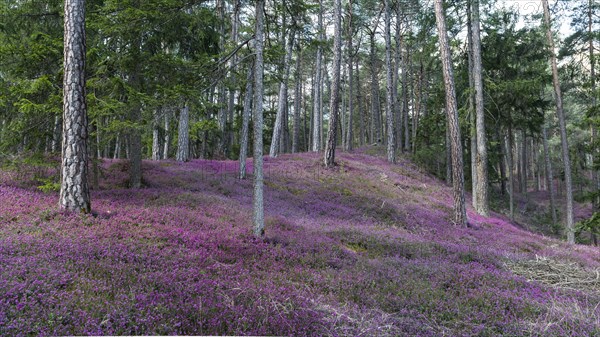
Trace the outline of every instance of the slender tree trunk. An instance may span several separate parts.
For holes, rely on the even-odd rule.
[[[550,52],[550,60],[553,77],[554,95],[559,123],[561,139],[562,153],[565,174],[566,206],[566,222],[567,242],[571,244],[575,244],[574,220],[572,186],[571,165],[568,142],[566,125],[562,101],[562,96],[558,74],[558,70],[551,27],[549,7],[547,0],[542,0],[544,12],[544,20],[546,27],[546,34],[548,45]]]
[[[402,153],[404,149],[403,142],[402,106],[402,102],[400,102],[399,85],[400,74],[402,58],[401,56],[402,52],[401,19],[402,21],[401,12],[401,6],[396,5],[396,16],[397,18],[395,28],[395,46],[394,79],[394,104],[395,112],[396,134],[396,139],[395,139],[397,147]]]
[[[88,131],[88,122],[85,92],[85,57],[86,53],[85,42],[85,0],[64,0],[64,73],[63,86],[64,90],[63,97],[63,131],[61,169],[61,182],[59,207],[66,210],[87,213],[91,212],[91,207],[88,180],[88,151],[87,147]]]
[[[153,132],[152,153],[152,160],[160,160],[160,143],[159,138],[160,140],[159,121],[160,113],[162,112],[161,110],[157,108],[154,112],[152,127]]]
[[[467,0],[467,28],[468,32],[467,36],[468,44],[468,66],[469,70],[468,72],[469,88],[470,90],[468,98],[468,104],[470,120],[470,154],[471,164],[472,204],[473,208],[477,208],[477,194],[476,189],[478,184],[477,179],[477,136],[474,87],[474,80],[473,76],[474,72],[473,57],[473,34],[472,30],[473,26],[472,19],[472,0]]]
[[[522,133],[522,139],[521,156],[520,167],[522,180],[521,181],[521,191],[526,197],[528,193],[528,172],[527,167],[528,167],[527,144],[527,137],[526,132],[523,128]]]
[[[379,80],[377,68],[377,62],[376,51],[375,36],[376,28],[375,26],[370,34],[370,49],[371,83],[371,138],[370,142],[378,144],[382,142],[381,131],[380,113]]]
[[[62,116],[58,115],[56,116],[55,117],[53,135],[51,149],[52,153],[56,153],[59,149],[62,130]],[[3,121],[4,125],[5,121]]]
[[[164,126],[165,130],[164,135],[164,143],[163,154],[162,158],[164,159],[168,159],[169,152],[170,148],[170,114],[170,110],[166,110],[164,114]]]
[[[293,117],[293,124],[292,147],[292,153],[296,153],[299,152],[300,144],[300,124],[302,92],[301,86],[302,68],[302,56],[300,51],[297,56],[296,64],[295,87],[294,91],[295,93]]]
[[[588,47],[590,67],[590,74],[592,97],[591,103],[592,107],[597,107],[596,73],[595,67],[596,65],[596,58],[594,52],[595,49],[593,36],[594,32],[593,23],[594,25],[593,6],[593,0],[588,0],[588,30],[589,38]],[[594,166],[598,158],[600,149],[594,145],[598,143],[598,131],[595,124],[591,122],[591,132],[592,136],[591,141],[593,146],[591,151],[592,173],[592,179],[594,186],[592,190],[598,193],[594,200],[594,211],[600,211],[600,173]],[[597,241],[596,234],[592,234],[594,243],[597,245]]]
[[[448,117],[452,155],[452,166],[454,198],[454,220],[457,225],[466,226],[467,222],[465,203],[464,186],[463,161],[462,153],[460,129],[458,121],[458,115],[453,70],[445,20],[443,9],[443,5],[441,0],[434,0],[436,19],[440,48],[446,95],[446,108]]]
[[[227,133],[227,143],[228,145],[227,152],[229,152],[229,148],[234,144],[234,129],[233,131],[235,112],[235,106],[236,86],[233,86],[233,88],[229,90],[228,112]],[[240,0],[234,0],[233,5],[233,12],[231,26],[231,38],[234,45],[237,45],[239,40],[238,31],[239,31],[240,13],[241,7],[242,5]],[[230,61],[231,70],[235,68],[238,62],[238,58],[236,54],[234,54]],[[236,71],[230,71],[230,83],[234,84],[237,80]]]
[[[243,116],[241,136],[240,143],[239,166],[239,179],[246,179],[246,165],[248,142],[249,126],[250,118],[252,111],[253,84],[254,78],[254,63],[252,63],[248,69],[246,80],[246,86],[244,102],[243,109]]]
[[[364,113],[362,107],[362,100],[360,80],[359,60],[357,58],[356,63],[356,94],[357,100],[359,127],[359,145],[364,147],[365,143],[365,137],[366,129],[365,131]]]
[[[476,141],[477,145],[476,168],[477,171],[476,188],[477,201],[476,210],[480,215],[489,216],[488,185],[488,176],[487,141],[485,126],[485,118],[483,94],[482,64],[481,51],[480,29],[479,0],[474,0],[472,27],[473,55],[473,81],[475,92],[476,131],[477,133]]]
[[[263,171],[263,68],[263,54],[264,36],[263,32],[264,20],[264,0],[256,0],[256,7],[255,54],[255,62],[254,107],[253,111],[254,115],[253,121],[254,125],[254,150],[253,159],[254,181],[253,206],[253,231],[255,236],[260,237],[264,237],[264,213],[263,186],[264,182]]]
[[[315,88],[313,108],[313,131],[312,152],[319,152],[321,149],[321,133],[322,125],[321,127],[322,115],[321,107],[322,93],[321,88],[322,76],[321,72],[322,68],[322,48],[320,44],[317,47],[315,71],[315,80],[316,84]],[[322,0],[319,0],[318,27],[319,32],[318,35],[319,41],[323,41],[323,7]]]
[[[354,63],[353,65],[354,59],[353,34],[354,29],[352,21],[353,13],[352,6],[354,1],[350,0],[348,2],[348,26],[347,39],[348,61],[348,108],[349,112],[347,125],[346,142],[346,151],[353,151],[353,127],[354,99],[353,101],[354,93],[353,71]]]
[[[409,119],[409,106],[408,102],[409,98],[409,68],[408,64],[409,54],[408,44],[405,44],[406,52],[405,56],[403,59],[402,65],[403,71],[402,70],[403,92],[403,101],[402,120],[403,126],[404,142],[404,152],[410,152],[410,142]]]
[[[386,50],[385,54],[386,70],[386,105],[387,127],[387,158],[389,162],[394,163],[396,162],[396,147],[394,121],[393,91],[396,89],[393,86],[393,79],[392,75],[393,71],[391,59],[391,34],[390,30],[391,12],[389,0],[384,0],[385,12],[385,44]]]
[[[553,224],[557,224],[557,217],[555,205],[555,199],[553,181],[553,175],[549,151],[547,132],[547,129],[544,125],[542,128],[544,157],[546,176],[546,182],[550,200],[550,209],[552,217]]]
[[[330,96],[330,120],[327,141],[327,145],[324,158],[324,163],[326,167],[333,167],[335,160],[336,139],[337,133],[337,127],[339,111],[340,70],[341,66],[341,37],[342,33],[341,28],[341,0],[334,0],[334,44],[333,75]]]
[[[278,106],[272,138],[269,155],[272,157],[276,157],[279,153],[282,140],[282,135],[284,127],[284,117],[287,106],[288,97],[287,93],[291,59],[293,50],[295,33],[294,29],[291,29],[289,40],[288,40],[286,53],[284,57],[283,76],[282,82],[280,84]]]
[[[508,170],[508,178],[509,200],[509,207],[510,219],[514,221],[515,217],[514,216],[514,174],[513,151],[513,141],[512,128],[509,126],[506,137],[506,155]]]
[[[178,145],[177,149],[176,160],[180,162],[187,162],[189,159],[189,108],[187,104],[184,104],[184,107],[181,109],[180,114],[178,132]]]
[[[504,141],[500,134],[500,128],[498,124],[496,124],[495,133],[497,141],[497,150],[500,155],[499,163],[500,181],[501,191],[500,191],[503,196],[506,192],[506,174],[505,158],[506,154]]]

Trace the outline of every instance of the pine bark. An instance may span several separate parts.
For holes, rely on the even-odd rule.
[[[253,196],[253,232],[256,237],[264,237],[264,209],[263,186],[264,182],[263,171],[263,77],[263,57],[264,35],[263,29],[264,25],[264,0],[256,0],[256,7],[255,49],[255,76],[254,91],[255,95],[254,100],[254,116],[253,120],[254,128],[254,143],[253,166],[254,173]]]
[[[442,0],[434,0],[437,29],[438,33],[446,96],[446,108],[449,124],[449,131],[452,155],[452,174],[453,186],[454,208],[454,220],[457,225],[466,226],[467,222],[465,203],[464,185],[463,162],[460,131],[459,124],[453,70],[444,14]]]
[[[87,213],[91,212],[91,207],[88,180],[88,121],[85,94],[85,0],[64,0],[64,73],[63,86],[64,90],[63,99],[63,132],[61,164],[61,183],[59,208],[66,210]]]
[[[326,167],[334,167],[335,155],[339,109],[340,74],[341,64],[341,0],[334,0],[334,44],[333,75],[330,93],[330,120],[327,141],[327,145],[324,158],[324,163]]]
[[[575,243],[574,215],[573,206],[571,163],[568,142],[566,124],[562,100],[562,96],[559,79],[557,63],[554,47],[554,43],[552,34],[549,8],[547,0],[542,0],[544,15],[544,20],[546,28],[546,36],[550,54],[550,60],[552,71],[555,102],[560,131],[563,162],[565,175],[566,217],[566,222],[567,242],[571,244]]]
[[[189,159],[189,108],[187,104],[181,109],[180,114],[178,130],[178,143],[176,157],[177,162],[187,162]]]
[[[510,219],[514,221],[515,217],[514,216],[514,174],[513,151],[513,139],[512,128],[509,126],[506,137],[506,156],[508,171],[508,179],[509,201],[509,209]]]
[[[472,30],[473,26],[472,19],[472,0],[467,0],[467,25],[468,55],[468,72],[469,88],[470,90],[468,98],[468,104],[470,120],[470,155],[471,163],[472,205],[475,209],[477,206],[477,193],[476,189],[478,184],[477,181],[477,135],[476,120],[475,103],[473,69],[474,69],[473,62],[473,34]]]

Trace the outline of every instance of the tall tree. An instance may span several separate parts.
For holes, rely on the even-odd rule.
[[[89,213],[91,209],[88,180],[88,150],[87,146],[88,134],[88,120],[86,107],[85,86],[85,58],[86,54],[85,39],[85,0],[65,0],[64,7],[64,57],[63,132],[61,170],[60,209]]]
[[[317,152],[321,150],[321,146],[322,114],[321,108],[322,94],[321,86],[322,80],[322,48],[321,44],[323,39],[323,7],[322,0],[319,0],[318,25],[318,42],[316,55],[314,91],[313,112],[313,124],[312,151]]]
[[[240,140],[239,167],[239,179],[246,179],[246,164],[248,145],[249,123],[252,110],[253,93],[254,69],[254,63],[251,63],[247,71],[245,95],[243,108],[242,125]]]
[[[479,7],[479,0],[473,0],[472,21],[473,63],[473,79],[475,99],[476,125],[476,136],[477,148],[476,165],[477,175],[475,193],[476,191],[476,204],[475,209],[480,215],[489,216],[488,186],[488,171],[487,146],[485,126],[485,119],[483,95],[482,63],[481,56],[480,22]]]
[[[460,130],[458,119],[458,114],[452,62],[446,26],[443,4],[442,0],[434,0],[435,14],[438,33],[444,81],[446,102],[446,110],[448,121],[450,144],[452,155],[452,174],[454,201],[454,220],[456,224],[466,226],[467,222],[465,203],[464,186],[463,159]]]
[[[563,107],[562,96],[560,85],[557,62],[554,45],[549,7],[547,0],[542,0],[542,4],[544,13],[544,21],[545,25],[547,42],[550,54],[550,61],[552,72],[554,92],[554,96],[556,107],[556,111],[559,123],[564,170],[566,197],[566,225],[567,243],[575,244],[574,218],[571,166],[565,118]]]
[[[263,172],[263,78],[264,66],[263,62],[264,34],[264,0],[257,0],[255,13],[256,17],[255,38],[255,60],[254,107],[253,111],[254,141],[253,166],[254,173],[253,214],[253,231],[255,236],[260,237],[264,237],[264,211],[263,188],[264,181]]]
[[[387,127],[387,158],[389,162],[394,163],[396,162],[396,149],[394,117],[394,108],[393,101],[394,97],[393,92],[395,89],[393,86],[394,82],[392,77],[393,71],[391,57],[391,34],[390,27],[391,15],[390,0],[384,0],[384,19],[385,51],[386,73],[386,105]]]
[[[342,33],[341,24],[341,0],[334,0],[334,44],[333,75],[330,93],[330,117],[326,151],[325,150],[324,162],[326,167],[333,167],[335,159],[336,140],[339,109],[340,73],[341,65],[341,37]]]

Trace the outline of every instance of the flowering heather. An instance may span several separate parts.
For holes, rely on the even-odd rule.
[[[320,154],[281,155],[278,159],[265,158],[265,187],[266,240],[258,241],[251,234],[252,180],[237,180],[237,162],[197,160],[183,164],[170,161],[144,162],[144,189],[127,190],[127,162],[107,160],[102,164],[99,190],[92,191],[93,215],[76,215],[57,212],[57,193],[44,193],[35,188],[34,178],[2,171],[0,181],[0,335],[275,335],[298,336],[585,336],[600,335],[600,283],[583,288],[565,287],[514,272],[517,265],[536,269],[535,259],[543,258],[545,268],[551,267],[548,261],[559,261],[594,276],[600,269],[600,252],[596,247],[574,246],[518,228],[497,213],[487,219],[468,209],[469,229],[451,224],[452,190],[408,161],[400,159],[396,165],[361,152],[338,155],[338,166],[328,171],[320,166]]]

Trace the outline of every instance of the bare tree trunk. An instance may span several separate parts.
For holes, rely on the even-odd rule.
[[[160,141],[159,136],[160,138],[159,121],[160,113],[162,112],[161,110],[157,108],[154,112],[152,127],[153,132],[152,153],[152,160],[160,160]]]
[[[592,97],[591,105],[596,108],[597,104],[596,73],[595,67],[596,65],[596,58],[594,52],[594,40],[592,37],[594,33],[593,23],[594,25],[593,8],[593,0],[588,0],[588,30],[589,38],[588,47],[590,67],[590,74]],[[591,155],[592,169],[592,181],[594,185],[593,189],[597,194],[593,201],[594,211],[600,211],[600,172],[594,167],[595,163],[598,158],[600,149],[596,147],[592,147]],[[592,144],[596,144],[598,140],[598,131],[593,122],[591,128],[591,132],[592,136],[591,140]],[[596,234],[592,234],[594,243],[597,245],[597,241]]]
[[[236,86],[229,90],[228,112],[227,133],[227,142],[228,146],[227,153],[234,142],[234,129],[233,131],[235,106]],[[231,26],[231,38],[234,45],[238,45],[239,38],[238,33],[240,20],[241,0],[235,0],[233,4],[233,12]],[[238,58],[235,53],[230,60],[230,68],[233,70],[236,66],[238,62]],[[236,83],[237,80],[235,71],[230,71],[230,83]]]
[[[467,222],[465,203],[464,186],[463,161],[462,152],[460,129],[458,121],[458,115],[454,82],[454,78],[451,60],[451,56],[448,39],[442,1],[440,0],[434,0],[436,19],[440,48],[446,95],[446,108],[448,117],[452,155],[452,165],[454,200],[454,220],[457,225],[466,226]]]
[[[296,65],[295,83],[295,87],[294,91],[295,93],[294,105],[293,124],[292,147],[292,153],[296,153],[299,152],[300,144],[299,142],[300,138],[300,123],[301,109],[302,91],[301,86],[302,68],[302,61],[301,63],[302,56],[300,51],[297,56]]]
[[[246,86],[243,110],[243,116],[241,136],[240,143],[239,166],[239,179],[246,179],[246,165],[248,142],[249,126],[250,118],[252,111],[253,84],[254,78],[254,64],[252,63],[248,69],[246,80]]]
[[[280,144],[284,127],[284,117],[288,99],[287,95],[288,89],[288,83],[290,70],[290,66],[294,43],[295,32],[293,28],[290,32],[290,36],[287,45],[286,53],[284,57],[283,76],[282,82],[280,83],[278,105],[276,117],[269,154],[271,157],[275,157],[279,154]]]
[[[341,24],[341,0],[334,0],[334,44],[333,75],[330,96],[330,120],[327,141],[327,145],[324,158],[324,163],[326,167],[333,167],[335,160],[336,139],[337,133],[337,127],[339,111],[340,70],[341,66],[341,37],[342,33]]]
[[[487,139],[485,127],[485,118],[483,94],[482,64],[481,51],[479,2],[479,0],[472,1],[474,5],[473,12],[472,28],[473,40],[473,77],[475,93],[476,126],[477,138],[477,154],[476,159],[477,181],[476,193],[477,195],[477,203],[476,210],[480,215],[489,216],[488,185],[488,168]]]
[[[377,65],[376,50],[375,37],[376,27],[374,27],[370,34],[370,49],[371,83],[371,131],[371,138],[370,142],[378,144],[382,142],[381,135],[381,123],[379,119],[380,115],[379,79],[378,78]]]
[[[394,101],[396,129],[396,139],[395,139],[397,147],[402,153],[404,149],[403,142],[402,105],[400,101],[399,86],[398,86],[400,77],[401,63],[403,60],[401,56],[402,52],[401,19],[402,21],[401,12],[401,6],[397,5],[396,7],[396,11],[395,40],[394,84]]]
[[[567,242],[571,244],[575,244],[574,220],[572,186],[571,165],[568,142],[566,125],[562,101],[562,96],[558,74],[558,70],[551,27],[548,0],[542,0],[544,12],[544,20],[546,27],[546,35],[549,49],[551,54],[550,59],[552,69],[553,79],[554,93],[560,129],[562,152],[565,176],[566,204],[566,220]]]
[[[164,159],[168,159],[169,152],[170,148],[170,110],[166,110],[164,113],[164,126],[165,130],[164,137],[164,143],[163,154],[162,158]]]
[[[176,160],[180,162],[187,162],[189,159],[189,108],[187,104],[184,104],[184,107],[181,109],[180,114],[178,130],[178,145],[177,149]]]
[[[474,87],[474,80],[473,76],[474,72],[473,57],[473,34],[472,30],[473,26],[472,19],[472,7],[471,9],[472,0],[467,0],[467,28],[468,32],[467,36],[468,44],[468,65],[469,69],[468,74],[470,92],[468,102],[469,106],[470,124],[470,149],[472,194],[472,205],[475,209],[477,206],[477,194],[476,189],[478,184],[477,179],[477,135]]]
[[[364,147],[365,141],[365,132],[366,134],[364,119],[364,113],[362,107],[362,99],[360,81],[359,61],[357,58],[356,63],[356,92],[358,112],[359,126],[359,145]]]
[[[256,0],[256,7],[255,51],[256,57],[255,62],[254,107],[253,111],[254,115],[253,121],[254,125],[254,151],[253,158],[254,182],[253,205],[253,231],[255,236],[260,237],[264,237],[264,213],[263,186],[264,182],[263,171],[263,96],[263,56],[264,36],[263,32],[264,20],[264,0]]]
[[[386,66],[386,105],[387,127],[387,158],[389,162],[394,163],[396,162],[396,158],[394,118],[393,93],[395,89],[393,86],[391,54],[391,34],[390,30],[391,12],[389,0],[384,0],[385,12],[385,44],[386,50],[385,54]]]
[[[521,156],[520,167],[522,180],[521,181],[521,191],[526,197],[528,193],[528,172],[527,167],[528,167],[527,144],[527,137],[526,132],[523,128],[522,133],[522,139]]]
[[[61,182],[59,207],[66,210],[87,213],[91,212],[91,207],[88,180],[88,151],[87,147],[88,125],[87,109],[85,94],[85,57],[86,53],[85,42],[85,0],[64,0],[64,73],[63,86],[64,90],[63,97],[63,132],[61,170]]]
[[[60,142],[62,130],[62,117],[58,114],[56,117],[55,115],[54,128],[52,142],[51,149],[52,153],[57,153],[60,145]],[[4,125],[5,121],[3,121]]]
[[[544,125],[542,128],[543,141],[544,157],[546,176],[546,182],[548,190],[550,197],[550,209],[552,217],[553,224],[557,224],[557,217],[555,205],[555,201],[553,181],[553,175],[550,157],[549,154],[549,150],[547,133],[547,129]]]
[[[509,207],[510,219],[514,221],[514,174],[513,151],[513,141],[512,128],[509,126],[506,137],[506,155],[508,170],[508,178],[509,200]]]
[[[322,66],[322,48],[320,43],[317,48],[315,71],[315,88],[313,108],[313,131],[312,152],[319,152],[321,149],[321,133],[322,125],[321,127],[322,115],[321,107],[322,93],[321,89],[322,73],[321,74]],[[323,40],[323,7],[322,0],[319,0],[318,25],[318,37],[320,41]]]
[[[346,142],[346,151],[353,151],[353,118],[354,106],[353,101],[354,94],[353,71],[354,63],[353,30],[353,25],[352,21],[353,13],[352,6],[353,0],[348,0],[348,26],[347,39],[348,61],[348,107],[349,113],[347,125]]]

